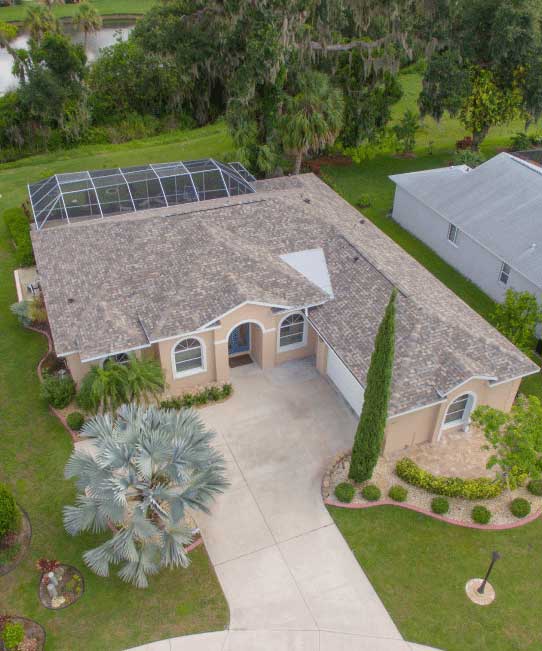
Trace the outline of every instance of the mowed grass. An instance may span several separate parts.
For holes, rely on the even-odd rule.
[[[542,594],[540,579],[542,572],[542,523],[540,519],[521,528],[498,532],[472,530],[446,524],[423,515],[391,506],[357,510],[330,508],[330,513],[404,637],[409,641],[432,646],[448,651],[539,651],[542,647],[542,629],[540,625]],[[493,550],[498,550],[503,557],[495,566],[491,579],[497,595],[495,602],[486,608],[472,604],[465,595],[465,583],[471,578],[484,576]]]
[[[0,578],[0,613],[7,612],[33,618],[44,626],[47,632],[47,651],[117,651],[159,639],[225,628],[229,620],[228,607],[205,550],[201,547],[191,554],[192,564],[187,570],[165,571],[151,579],[151,587],[145,591],[129,586],[116,577],[100,578],[87,570],[82,560],[83,551],[99,543],[101,538],[90,534],[73,538],[65,534],[62,522],[62,506],[73,502],[75,494],[73,482],[63,480],[63,469],[72,449],[70,437],[40,399],[36,365],[46,350],[45,337],[22,328],[8,308],[16,299],[13,278],[14,258],[4,223],[0,221],[0,480],[11,486],[19,503],[28,511],[33,527],[32,547],[28,556],[13,572]],[[0,171],[1,207],[16,205],[25,197],[25,184],[54,172],[133,164],[154,160],[160,161],[221,155],[229,143],[222,128],[209,127],[194,134],[177,134],[176,142],[158,138],[144,148],[140,142],[103,149],[82,150],[36,158]],[[54,613],[42,607],[38,601],[36,560],[41,557],[55,558],[78,567],[83,572],[86,588],[83,598],[76,605]]]
[[[157,4],[157,0],[90,0],[89,4],[93,5],[101,15],[105,16],[110,15],[136,15],[143,14],[150,10],[153,5]],[[8,7],[0,7],[0,21],[23,21],[28,8],[40,4],[37,0],[23,0],[22,4]],[[66,17],[73,16],[78,10],[80,5],[74,4],[63,4],[53,6],[53,13],[58,17]]]

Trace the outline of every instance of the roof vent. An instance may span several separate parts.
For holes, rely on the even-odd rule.
[[[357,262],[360,259],[358,255],[357,255],[353,257],[353,262]]]
[[[305,203],[310,204],[311,202],[310,198],[305,198],[304,201]]]
[[[365,223],[365,219],[360,219],[359,222],[359,224],[363,224]]]

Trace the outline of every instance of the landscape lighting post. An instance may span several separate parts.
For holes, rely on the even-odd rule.
[[[483,580],[479,587],[477,589],[478,594],[484,594],[484,590],[489,577],[495,562],[501,558],[501,555],[496,551],[492,551],[492,558],[489,567]]]

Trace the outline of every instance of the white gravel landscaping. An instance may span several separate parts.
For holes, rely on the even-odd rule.
[[[337,456],[329,471],[324,475],[322,486],[322,494],[324,499],[331,499],[338,501],[334,494],[334,490],[337,485],[343,482],[352,483],[356,488],[356,492],[351,504],[370,504],[361,495],[361,490],[365,484],[374,484],[379,487],[382,493],[381,499],[389,500],[388,493],[390,487],[397,484],[405,487],[408,491],[407,501],[397,504],[410,505],[431,512],[431,501],[436,495],[406,483],[395,474],[395,467],[397,460],[387,460],[381,457],[376,467],[371,480],[361,484],[356,484],[348,479],[350,460],[350,452]],[[531,515],[542,513],[542,497],[533,496],[527,489],[522,487],[512,491],[512,498],[506,489],[499,497],[485,500],[468,500],[460,498],[447,498],[451,509],[443,516],[463,524],[473,524],[471,513],[473,507],[477,505],[483,505],[491,511],[492,517],[487,527],[494,525],[509,525],[516,524],[522,521],[511,514],[509,507],[510,502],[517,497],[525,497],[531,504]]]

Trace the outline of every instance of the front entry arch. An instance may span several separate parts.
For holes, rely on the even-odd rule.
[[[246,321],[237,325],[231,329],[228,335],[228,354],[230,367],[238,366],[244,364],[255,362],[262,367],[262,359],[263,327],[258,323],[254,321]]]

